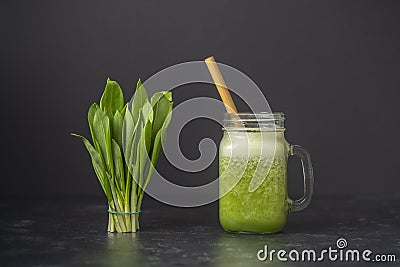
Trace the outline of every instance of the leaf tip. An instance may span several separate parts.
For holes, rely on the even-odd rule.
[[[172,92],[168,91],[164,93],[164,94],[168,101],[172,102]]]
[[[142,85],[141,79],[139,78],[136,86],[136,90],[138,90]]]

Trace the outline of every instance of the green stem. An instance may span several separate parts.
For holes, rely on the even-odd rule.
[[[127,232],[131,232],[132,230],[131,219],[131,215],[129,214],[125,214],[127,215],[123,215],[125,216],[125,220]],[[130,208],[129,203],[127,204],[125,204],[125,208],[124,211],[126,212],[130,212]]]
[[[111,189],[113,197],[114,207],[115,209],[112,210],[120,212],[124,210],[123,209],[121,206],[119,206],[120,201],[117,196],[115,192],[114,186],[111,183]],[[127,232],[127,230],[125,224],[124,219],[122,215],[118,215],[114,214],[112,215],[116,215],[112,217],[117,218],[118,221],[115,221],[120,225],[121,231],[119,232]],[[117,230],[118,232],[118,227]]]
[[[122,232],[122,228],[121,227],[117,216],[115,215],[117,214],[112,214],[111,213],[114,224],[115,228],[117,231],[118,232]],[[111,202],[109,207],[110,207],[111,210],[115,210],[115,206],[113,202]]]
[[[136,189],[137,185],[134,181],[134,183],[132,183],[131,196],[131,210],[132,212],[137,211],[137,198]],[[132,232],[136,232],[137,228],[136,221],[136,214],[132,214],[131,217],[131,226]]]
[[[111,232],[111,217],[109,213],[108,218],[108,222],[107,231],[110,232]]]
[[[115,227],[115,223],[113,218],[114,217],[110,216],[111,224],[111,232],[115,232],[116,231]]]
[[[131,211],[130,206],[130,200],[131,186],[132,178],[129,173],[128,171],[126,176],[127,178],[127,180],[125,190],[125,201],[124,205],[125,209],[125,212],[129,212]],[[131,215],[126,215],[125,220],[125,221],[127,225],[127,229],[128,231],[132,231]]]
[[[114,232],[116,231],[114,221],[112,214],[108,214],[110,215],[107,217],[109,217],[108,228],[108,232]]]

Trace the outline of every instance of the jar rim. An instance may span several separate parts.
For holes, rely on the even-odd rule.
[[[241,113],[225,113],[223,122],[224,130],[228,130],[241,131],[245,130],[246,131],[284,131],[284,126],[285,114],[282,112],[262,112],[256,113],[245,112]]]

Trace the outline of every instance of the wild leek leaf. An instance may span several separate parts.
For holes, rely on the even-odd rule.
[[[114,81],[112,81],[108,78],[104,93],[103,94],[100,101],[100,107],[109,117],[111,119],[116,111],[120,111],[123,109],[124,105],[124,99],[122,91],[118,83]]]
[[[103,159],[109,172],[112,172],[113,168],[112,163],[111,137],[109,119],[102,110],[98,109],[95,114],[93,122],[93,134],[94,138],[98,143],[100,147],[100,151]]]
[[[100,109],[100,108],[97,103],[93,103],[90,107],[88,111],[88,122],[91,134],[92,140],[94,140],[95,139],[93,135],[93,130],[94,116],[97,110]]]
[[[150,153],[150,151],[152,143],[152,122],[149,120],[148,120],[145,127],[144,131],[146,148],[147,152]]]
[[[113,160],[114,163],[115,175],[116,178],[119,183],[121,189],[124,188],[125,188],[124,169],[124,160],[122,155],[121,150],[117,142],[113,139],[112,140]]]
[[[138,83],[137,84],[136,90],[133,101],[132,113],[133,119],[135,123],[138,121],[139,114],[143,106],[147,101],[148,103],[148,97],[144,87],[139,79]]]
[[[120,147],[122,147],[122,131],[123,123],[124,119],[122,114],[117,110],[114,115],[112,119],[112,136]]]
[[[152,139],[154,140],[156,135],[158,132],[162,127],[167,116],[171,113],[172,109],[172,103],[171,105],[172,97],[172,93],[170,92],[157,92],[159,93],[155,93],[151,99],[151,105],[153,106],[154,114],[153,126],[152,135]]]

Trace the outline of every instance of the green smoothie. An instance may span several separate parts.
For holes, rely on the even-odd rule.
[[[223,228],[227,231],[244,232],[271,233],[280,231],[284,226],[286,222],[286,217],[288,213],[289,201],[287,197],[286,172],[286,157],[262,158],[254,156],[249,158],[237,157],[231,157],[222,155],[219,162],[220,178],[220,192],[225,194],[220,198],[220,222]],[[265,178],[255,191],[250,192],[249,186],[257,167],[260,168],[270,168],[264,172]]]

